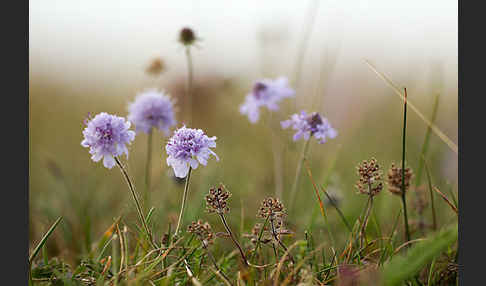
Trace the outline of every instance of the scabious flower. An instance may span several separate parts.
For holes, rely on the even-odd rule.
[[[142,132],[149,133],[152,128],[156,128],[168,135],[170,127],[176,124],[174,116],[174,111],[173,102],[169,96],[155,89],[148,89],[138,95],[134,102],[130,104],[128,108],[129,112],[128,119],[135,124],[136,130],[137,133]]]
[[[320,144],[325,143],[327,138],[334,138],[337,136],[337,132],[331,125],[328,120],[320,115],[319,113],[315,112],[308,114],[304,111],[299,114],[293,114],[290,119],[281,122],[281,127],[285,129],[291,126],[294,130],[298,131],[293,135],[293,140],[296,141],[303,137],[305,140],[309,140],[310,137],[313,136],[318,139]]]
[[[274,80],[264,79],[257,82],[254,85],[251,93],[247,94],[245,101],[240,107],[240,114],[247,115],[251,123],[255,123],[259,120],[260,112],[260,107],[265,106],[271,111],[275,111],[279,109],[278,103],[285,98],[294,96],[295,91],[288,86],[287,78],[281,77]]]
[[[219,161],[218,156],[210,148],[216,147],[216,136],[209,137],[200,129],[193,129],[183,126],[175,131],[166,146],[166,151],[168,155],[167,164],[173,168],[176,177],[183,178],[187,176],[190,166],[193,170],[197,168],[199,164],[206,165],[211,154]]]
[[[100,161],[103,157],[103,165],[110,170],[115,164],[115,157],[125,154],[128,158],[128,150],[125,144],[129,144],[135,139],[135,132],[129,129],[131,125],[130,121],[126,121],[125,118],[103,112],[97,115],[93,118],[84,122],[87,126],[83,131],[84,140],[80,143],[84,147],[90,147],[89,151],[92,155],[91,159],[96,162]]]

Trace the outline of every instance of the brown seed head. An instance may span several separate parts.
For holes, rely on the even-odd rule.
[[[153,76],[157,76],[162,73],[165,69],[165,65],[163,61],[159,58],[155,58],[157,59],[152,60],[148,67],[145,69],[146,73]]]
[[[179,38],[179,42],[186,46],[192,45],[196,40],[196,38],[195,34],[193,30],[187,27],[185,27],[180,31]]]
[[[214,240],[214,235],[211,228],[210,224],[208,222],[204,222],[204,223],[200,220],[196,221],[198,222],[193,221],[188,227],[187,231],[197,236],[199,240],[205,244],[206,245],[212,244]]]
[[[368,195],[373,196],[379,193],[383,188],[382,177],[382,173],[379,165],[376,160],[377,159],[372,158],[371,160],[367,161],[366,160],[357,166],[358,173],[359,179],[356,185],[359,193]]]
[[[215,212],[221,214],[228,213],[230,209],[227,205],[227,201],[231,195],[232,194],[225,190],[223,185],[220,185],[217,189],[213,188],[209,189],[209,193],[206,197],[206,209],[209,213],[213,213]]]
[[[387,180],[388,186],[388,190],[392,193],[397,195],[401,195],[402,193],[402,168],[396,167],[393,163],[392,165],[388,172]],[[404,180],[405,186],[404,190],[407,191],[410,185],[410,182],[413,176],[413,172],[409,167],[405,168],[405,178]]]
[[[269,197],[269,198],[263,200],[257,216],[261,218],[265,218],[266,220],[267,216],[270,220],[278,219],[282,219],[285,214],[285,209],[282,203],[276,198]]]

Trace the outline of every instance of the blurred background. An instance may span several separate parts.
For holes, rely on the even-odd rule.
[[[213,221],[214,217],[204,214],[203,197],[209,188],[223,182],[232,193],[230,222],[246,233],[255,222],[259,201],[281,189],[285,204],[293,181],[302,142],[291,142],[292,132],[272,126],[300,109],[321,112],[339,132],[338,137],[322,145],[312,141],[309,160],[314,179],[335,194],[345,215],[353,222],[367,199],[355,193],[356,166],[360,161],[374,157],[384,166],[384,174],[392,162],[400,163],[403,102],[363,61],[368,60],[401,87],[407,87],[409,99],[430,119],[435,97],[440,94],[436,124],[454,142],[458,142],[457,1],[230,1],[93,1],[31,0],[29,37],[30,145],[29,227],[31,244],[36,242],[59,215],[64,216],[64,222],[49,242],[48,252],[74,262],[93,244],[118,216],[122,215],[125,222],[133,225],[138,220],[128,190],[118,169],[109,170],[91,161],[87,149],[81,147],[83,121],[89,112],[94,114],[104,111],[126,117],[128,104],[142,89],[156,87],[164,90],[177,100],[179,127],[184,122],[187,110],[184,89],[187,71],[184,48],[177,40],[181,27],[192,27],[200,40],[192,51],[194,67],[194,94],[193,127],[204,129],[209,136],[218,136],[216,152],[221,159],[193,173],[186,221],[199,217]],[[167,138],[155,132],[152,166],[152,204],[155,208],[154,226],[159,237],[176,218],[184,185],[173,179],[172,172],[166,165],[164,148]],[[297,93],[296,99],[288,100],[271,119],[267,110],[261,121],[254,126],[237,110],[256,79],[286,76]],[[294,210],[288,217],[289,228],[300,238],[309,227],[325,241],[326,235],[309,178],[304,168]],[[457,156],[433,133],[427,157],[433,183],[438,189],[457,192]],[[417,170],[427,125],[410,109],[408,119],[407,162],[412,169]],[[127,165],[139,192],[143,192],[147,135],[139,134],[132,145]],[[385,190],[377,199],[375,210],[385,229],[389,229],[400,207],[400,200]],[[443,212],[438,221],[445,224],[455,219],[453,213],[441,202],[436,205]],[[330,213],[330,223],[337,233],[344,228],[336,214]],[[149,67],[158,59],[162,63],[161,74],[151,73]],[[412,204],[416,196],[413,189],[408,197]],[[272,139],[270,127],[277,134]],[[421,184],[427,183],[423,173]]]

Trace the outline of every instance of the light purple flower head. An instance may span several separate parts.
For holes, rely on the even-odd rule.
[[[287,78],[281,77],[274,80],[264,79],[259,81],[254,84],[252,92],[246,95],[245,101],[240,107],[240,113],[248,116],[251,123],[255,123],[259,120],[260,112],[260,107],[265,106],[271,111],[275,111],[279,109],[278,104],[282,99],[294,96],[295,91],[288,86]]]
[[[310,137],[313,136],[318,139],[320,144],[325,143],[327,138],[335,138],[337,135],[337,131],[333,128],[331,126],[328,120],[320,115],[319,113],[315,112],[308,114],[304,111],[299,114],[293,114],[289,120],[282,121],[281,124],[282,128],[285,129],[291,126],[294,130],[298,131],[293,135],[293,140],[296,141],[303,137],[305,140],[309,140]]]
[[[216,147],[216,136],[209,137],[200,129],[193,129],[183,126],[175,131],[166,146],[166,151],[168,155],[167,164],[173,168],[176,177],[183,178],[187,176],[190,166],[193,170],[197,168],[199,163],[205,166],[211,154],[219,161],[218,157],[210,148]]]
[[[147,89],[136,97],[135,101],[129,105],[128,110],[129,112],[128,119],[135,124],[137,134],[142,130],[142,132],[149,133],[152,128],[156,128],[168,135],[170,127],[176,124],[174,117],[174,113],[173,102],[169,96],[155,89]]]
[[[123,118],[103,112],[98,114],[93,118],[84,123],[87,125],[83,132],[84,139],[81,143],[82,147],[90,147],[89,153],[92,154],[91,159],[95,162],[99,162],[103,157],[103,165],[110,170],[115,164],[115,157],[125,154],[128,158],[128,150],[125,144],[129,144],[135,139],[135,131],[129,130],[131,123]]]

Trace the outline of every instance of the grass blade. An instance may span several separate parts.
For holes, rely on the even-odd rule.
[[[37,255],[47,241],[49,237],[55,229],[62,219],[62,216],[58,218],[46,233],[42,238],[41,240],[34,250],[31,254],[29,258],[29,264],[31,264],[33,260]]]
[[[447,136],[434,124],[425,117],[411,102],[407,100],[410,107],[431,129],[454,153],[458,154],[458,146]],[[405,97],[404,96],[392,81],[383,74],[376,70],[376,69],[369,61],[365,60],[365,63],[383,80],[394,90],[397,95],[399,95],[402,100],[405,101]]]
[[[425,264],[429,263],[443,251],[445,250],[457,240],[457,233],[458,235],[457,225],[454,225],[434,236],[418,243],[412,247],[410,249],[406,255],[402,256],[396,256],[384,267],[383,274],[384,281],[383,285],[402,285],[403,282],[415,276],[422,268]]]

